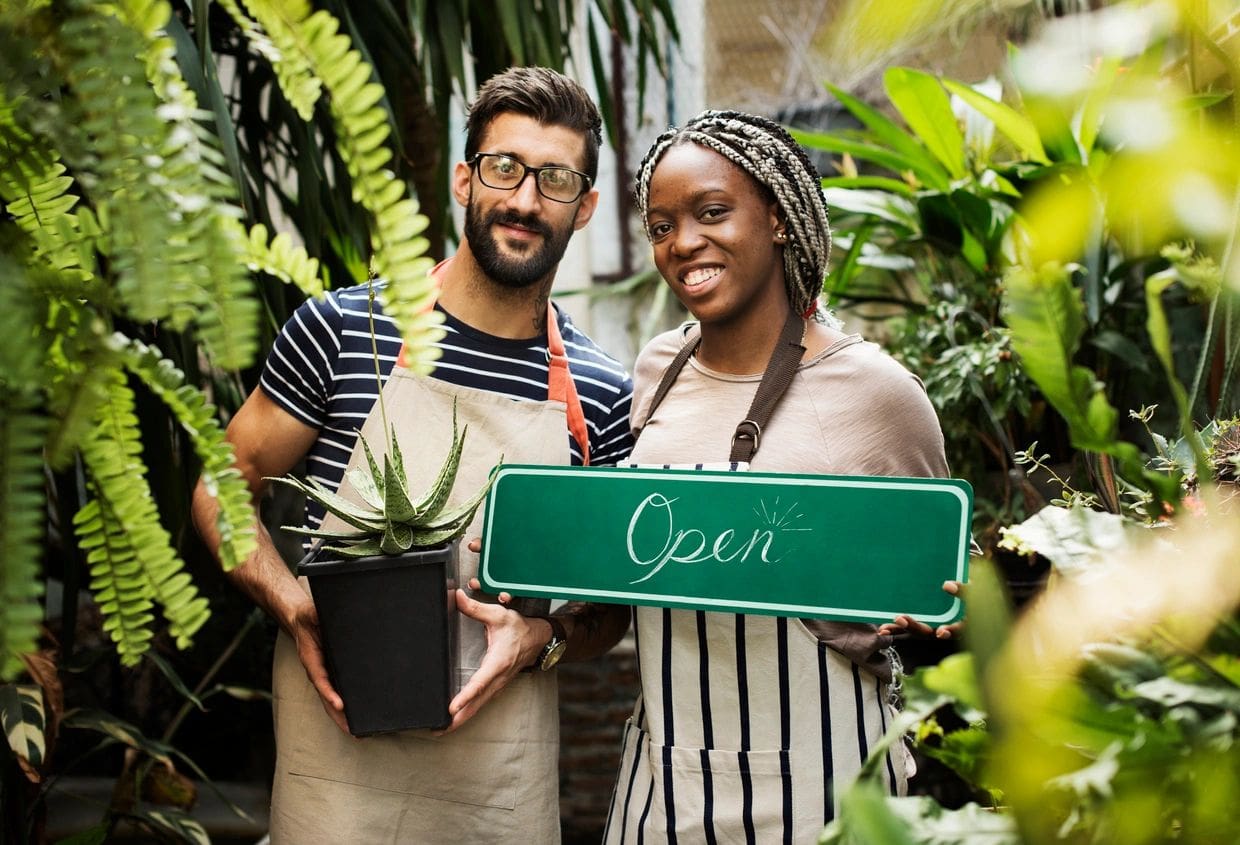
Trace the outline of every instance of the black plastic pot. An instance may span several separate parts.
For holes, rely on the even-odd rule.
[[[395,555],[341,560],[315,549],[298,565],[298,573],[308,578],[318,617],[328,671],[334,687],[342,697],[351,734],[358,736],[416,728],[441,728],[450,724],[448,705],[459,689],[459,656],[456,632],[457,543]]]

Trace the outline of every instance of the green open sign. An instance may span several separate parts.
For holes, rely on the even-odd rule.
[[[881,623],[903,613],[935,626],[961,617],[961,600],[941,591],[944,580],[966,581],[973,491],[964,480],[943,479],[829,476],[687,470],[559,467],[513,465],[501,467],[486,504],[479,580],[487,591],[578,600]]]

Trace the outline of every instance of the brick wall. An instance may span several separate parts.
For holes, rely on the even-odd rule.
[[[639,689],[636,660],[631,634],[606,656],[597,660],[581,663],[562,664],[558,669],[561,725],[560,796],[561,824],[564,845],[581,845],[600,842],[618,765],[623,726],[630,714]]]

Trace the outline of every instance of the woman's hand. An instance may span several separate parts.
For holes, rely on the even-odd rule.
[[[879,633],[887,635],[906,633],[921,636],[932,636],[938,639],[952,639],[961,630],[965,619],[935,628],[904,614],[897,616],[893,621],[879,626]],[[956,581],[944,581],[942,588],[947,594],[964,598],[966,593],[966,584]]]

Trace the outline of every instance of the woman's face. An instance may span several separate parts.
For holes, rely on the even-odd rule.
[[[777,247],[775,232],[782,228],[775,203],[764,196],[756,182],[746,173],[717,152],[693,143],[680,143],[668,149],[652,173],[646,223],[651,238],[656,266],[679,299],[704,325],[733,323],[744,318],[768,320],[771,308],[780,320],[787,309],[781,247]]]

